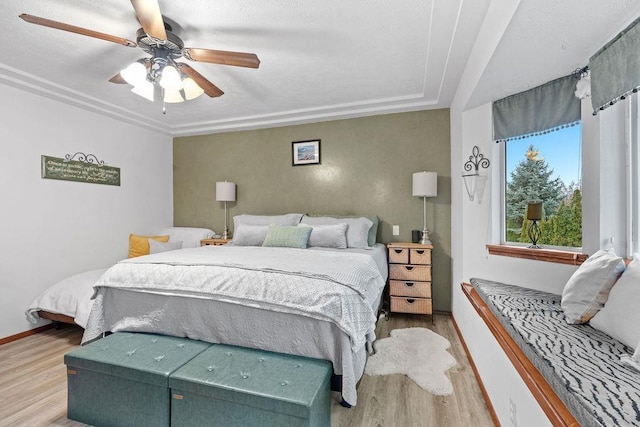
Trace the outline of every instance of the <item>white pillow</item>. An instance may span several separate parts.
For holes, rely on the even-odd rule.
[[[346,223],[348,227],[346,234],[347,246],[350,248],[370,248],[368,241],[368,237],[369,231],[373,224],[373,221],[365,217],[349,218],[317,217],[313,217],[304,215],[301,222],[312,226],[321,225],[329,225],[342,223]]]
[[[591,326],[605,333],[632,348],[636,348],[640,343],[640,260],[634,259],[628,266],[620,278],[612,289],[603,309],[592,318],[590,322]]]
[[[267,234],[269,227],[268,225],[254,225],[242,224],[236,228],[231,244],[239,246],[262,246]]]
[[[184,227],[169,227],[164,229],[163,229],[159,235],[169,235],[169,242],[176,242],[181,241],[184,249],[185,248],[201,247],[200,241],[203,239],[211,238],[215,235],[214,231],[206,228]]]
[[[344,249],[347,248],[347,242],[346,233],[348,226],[346,223],[342,223],[329,225],[309,225],[301,222],[298,226],[303,227],[311,227],[312,231],[308,242],[308,246],[313,247],[323,247]]]
[[[175,250],[180,249],[184,246],[182,241],[170,242],[159,242],[153,239],[149,239],[149,244],[150,252],[148,253],[152,254]]]
[[[562,295],[561,306],[564,312],[567,323],[572,324],[586,323],[601,309],[606,301],[611,289],[622,273],[625,268],[623,259],[608,251],[600,250],[588,258],[573,274],[565,286]]]
[[[234,229],[235,230],[241,225],[245,224],[250,225],[277,225],[294,226],[298,224],[303,215],[302,214],[290,213],[291,214],[277,215],[237,215],[233,217]]]

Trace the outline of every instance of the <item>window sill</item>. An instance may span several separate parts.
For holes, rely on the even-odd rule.
[[[580,265],[587,259],[588,255],[581,253],[548,249],[532,249],[524,247],[501,245],[485,245],[490,255],[494,255],[511,257],[563,264],[576,265]]]

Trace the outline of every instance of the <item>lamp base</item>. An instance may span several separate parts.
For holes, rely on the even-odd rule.
[[[533,219],[532,222],[531,226],[529,227],[528,234],[530,239],[532,243],[532,245],[528,246],[528,248],[537,249],[542,249],[542,247],[537,244],[537,243],[541,236],[541,232],[537,223],[537,220]]]
[[[429,232],[426,228],[422,230],[422,236],[420,241],[419,242],[420,244],[425,245],[431,245],[432,243],[429,237]]]
[[[223,230],[222,238],[224,239],[228,239],[230,238],[229,231],[226,225],[225,226]]]

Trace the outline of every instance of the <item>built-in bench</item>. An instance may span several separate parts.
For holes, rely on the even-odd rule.
[[[330,381],[332,366],[329,361],[219,344],[212,344],[183,338],[141,333],[117,332],[65,354],[68,377],[68,418],[93,425],[142,426],[181,426],[204,425],[237,426],[330,426]]]
[[[567,325],[560,303],[561,296],[531,289],[479,279],[471,279],[471,284],[462,284],[463,290],[523,379],[553,425],[566,426],[611,426],[640,425],[640,374],[622,363],[619,355],[634,353],[632,349],[588,325]]]

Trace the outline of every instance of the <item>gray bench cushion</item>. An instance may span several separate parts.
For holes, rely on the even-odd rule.
[[[561,296],[531,289],[474,278],[471,283],[514,340],[544,377],[582,426],[640,426],[640,374],[620,362],[620,355],[634,353],[632,349],[588,325],[567,325],[560,303]]]

